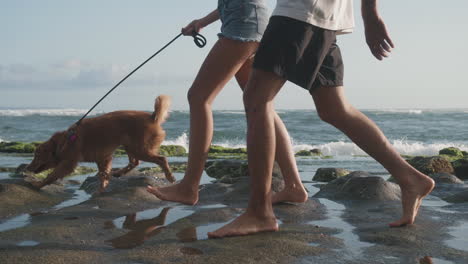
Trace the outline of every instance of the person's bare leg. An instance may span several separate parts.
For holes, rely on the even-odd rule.
[[[248,207],[244,213],[230,223],[213,232],[208,233],[209,238],[216,238],[230,236],[246,235],[266,231],[278,231],[278,225],[274,214],[270,195],[273,164],[275,157],[276,144],[274,111],[273,108],[273,99],[284,83],[286,81],[271,73],[254,69],[243,97],[247,119],[247,143],[249,170],[251,185],[250,197]]]
[[[391,144],[375,123],[345,100],[343,87],[322,87],[316,90],[312,95],[319,115],[321,119],[337,128],[343,132],[355,143],[363,150],[386,168],[396,179],[401,188],[403,213],[401,219],[388,224],[393,227],[402,226],[414,223],[415,218],[422,200],[425,196],[431,192],[434,187],[434,182],[431,178],[415,169],[404,160]]]
[[[163,200],[173,201],[191,205],[197,203],[198,199],[198,188],[211,142],[213,130],[213,123],[211,107],[212,102],[225,85],[238,71],[244,63],[255,51],[258,46],[258,42],[243,42],[222,38],[221,37],[213,47],[204,62],[189,92],[188,98],[190,105],[190,129],[189,152],[187,169],[184,177],[180,183],[168,187],[160,188],[153,188],[148,186],[148,191]]]
[[[274,110],[274,116],[276,139],[276,147],[275,158],[281,170],[284,179],[285,185],[284,189],[277,193],[273,193],[272,198],[272,203],[287,202],[301,203],[307,201],[308,195],[302,183],[296,163],[293,150],[292,149],[290,137],[284,124],[278,114]],[[248,59],[236,74],[235,76],[238,83],[242,90],[246,87],[252,67],[253,61],[253,57]]]
[[[274,112],[276,143],[276,147],[275,158],[279,165],[284,179],[285,184],[284,189],[272,195],[272,203],[274,204],[282,202],[287,202],[302,203],[308,200],[308,194],[303,185],[300,177],[288,132],[284,124],[277,113]]]

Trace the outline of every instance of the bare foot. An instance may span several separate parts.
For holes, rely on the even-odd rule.
[[[388,225],[391,227],[401,227],[406,225],[413,224],[418,213],[419,208],[422,202],[422,199],[432,191],[435,186],[435,182],[429,177],[424,175],[424,177],[418,177],[418,182],[413,183],[404,185],[400,185],[402,196],[401,200],[402,200],[403,215],[401,219],[397,221],[393,222]]]
[[[108,185],[109,184],[109,180],[105,179],[104,178],[101,182],[100,187],[98,191],[98,193],[103,193]]]
[[[177,202],[188,205],[195,205],[198,201],[198,189],[193,190],[191,187],[186,187],[180,183],[166,187],[156,188],[151,186],[147,186],[147,191],[162,200]]]
[[[302,203],[306,202],[308,198],[308,194],[302,185],[298,186],[294,186],[290,186],[292,187],[287,186],[282,190],[280,192],[274,193],[272,195],[272,204],[283,202]]]
[[[240,236],[252,234],[262,232],[274,231],[278,231],[279,228],[276,219],[274,215],[270,217],[262,217],[260,218],[252,214],[246,212],[240,216],[230,223],[213,232],[209,232],[208,235],[209,238],[218,238],[234,236]]]

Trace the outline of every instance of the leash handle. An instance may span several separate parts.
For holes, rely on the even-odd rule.
[[[207,43],[206,38],[202,35],[194,31],[192,34],[193,40],[196,46],[200,47],[198,48],[203,48],[206,44]]]
[[[106,97],[122,83],[135,72],[139,69],[154,57],[157,55],[181,36],[182,36],[182,33],[180,33],[160,49],[142,63],[121,80],[112,88],[96,103],[74,124],[79,125],[84,118]],[[193,40],[196,46],[200,47],[198,48],[203,48],[206,44],[206,38],[200,34],[196,32],[192,33]]]

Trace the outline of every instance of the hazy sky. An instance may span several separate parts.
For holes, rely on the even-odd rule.
[[[201,17],[216,8],[217,0],[202,0],[198,1],[180,0],[161,1],[149,0],[81,0],[77,1],[57,0],[0,0],[0,108],[80,108],[87,109],[128,73],[179,33],[181,28],[193,19]],[[468,0],[437,1],[433,0],[394,1],[380,1],[380,10],[396,46],[390,58],[382,62],[375,60],[365,44],[360,14],[360,1],[355,1],[356,28],[354,33],[337,38],[345,60],[345,90],[350,101],[359,108],[468,108],[467,64],[468,28],[467,16]],[[189,37],[180,38],[122,85],[99,106],[97,110],[138,109],[151,110],[155,96],[161,93],[173,96],[173,109],[188,109],[186,94],[204,58],[217,39],[220,23],[216,22],[201,31],[209,41],[204,49],[197,48]],[[277,97],[276,107],[282,109],[297,108],[301,109],[314,108],[311,98],[306,91],[292,84],[287,84]],[[225,88],[214,103],[214,109],[242,109],[241,91],[233,80]],[[268,0],[269,7],[273,8],[277,1]]]

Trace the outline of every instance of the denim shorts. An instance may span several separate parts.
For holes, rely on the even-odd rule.
[[[218,34],[219,37],[224,37],[235,40],[244,41],[254,41],[258,42],[260,41],[268,23],[270,14],[266,5],[266,0],[218,0],[218,10],[222,24],[221,29],[221,33]]]

